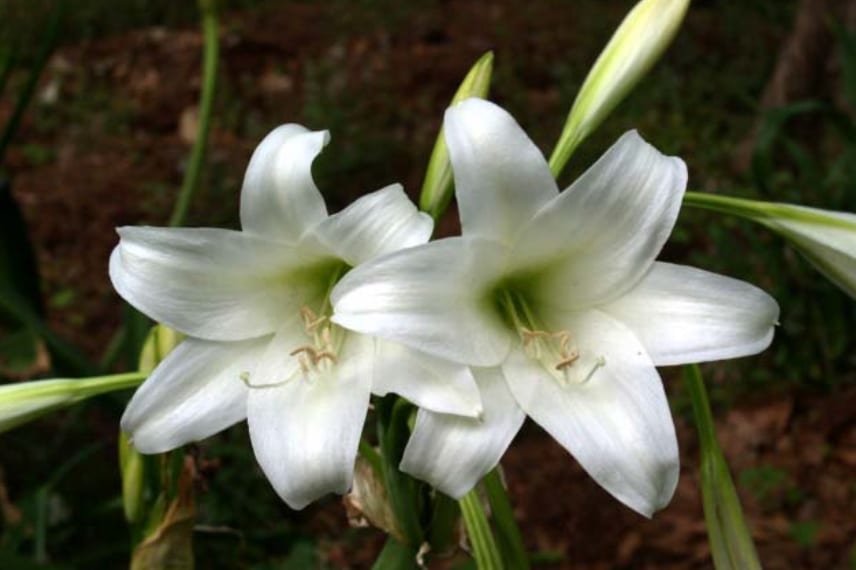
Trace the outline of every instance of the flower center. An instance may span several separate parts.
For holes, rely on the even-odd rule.
[[[329,371],[338,363],[338,353],[341,349],[344,339],[344,330],[330,322],[328,315],[315,313],[311,308],[304,306],[300,311],[304,332],[307,338],[308,342],[299,345],[287,354],[291,357],[296,358],[299,365],[299,371],[293,373],[288,377],[281,380],[265,383],[255,383],[251,381],[249,372],[240,373],[240,378],[250,389],[261,389],[281,386],[299,377],[308,382],[312,382],[314,377]]]
[[[542,325],[524,295],[514,290],[504,289],[501,294],[501,306],[503,314],[514,328],[520,338],[523,350],[527,357],[537,362],[556,380],[562,385],[581,384],[588,382],[606,362],[603,356],[584,358],[568,330],[550,330]],[[586,365],[581,361],[589,361]]]
[[[326,287],[318,289],[324,292],[316,298],[321,298],[320,308],[317,313],[307,305],[302,306],[299,311],[305,337],[305,342],[295,334],[294,342],[296,346],[288,352],[288,356],[296,359],[299,369],[283,379],[265,383],[253,383],[248,372],[241,373],[240,378],[249,388],[258,389],[269,388],[283,385],[297,378],[301,378],[307,382],[312,382],[316,375],[321,375],[331,370],[338,362],[338,354],[341,350],[345,339],[345,330],[330,322],[330,293],[337,282],[348,269],[343,263],[335,268],[324,281]],[[284,366],[291,371],[291,366]]]

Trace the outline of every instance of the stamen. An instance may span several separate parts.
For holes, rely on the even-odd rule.
[[[310,358],[314,359],[314,355],[316,351],[315,347],[310,345],[302,345],[293,350],[288,354],[291,356],[295,356],[301,353],[306,353],[310,354]]]
[[[539,361],[542,357],[542,347],[537,341],[541,339],[549,340],[553,339],[558,343],[557,351],[558,361],[555,365],[555,370],[562,371],[575,363],[580,357],[579,352],[575,349],[570,349],[570,342],[571,336],[569,332],[565,330],[554,332],[530,329],[521,325],[520,334],[523,342],[524,348],[532,352],[531,356]]]
[[[316,365],[325,359],[329,360],[331,363],[336,364],[337,360],[336,356],[331,352],[325,350],[315,353],[315,361],[312,363]]]
[[[304,322],[304,328],[308,334],[313,334],[320,325],[327,321],[328,317],[325,315],[317,316],[309,307],[303,307],[300,312]]]
[[[575,351],[565,358],[559,362],[555,366],[556,370],[561,371],[570,366],[579,359],[580,356],[578,352]]]
[[[311,344],[305,344],[297,347],[288,354],[297,357],[304,379],[310,381],[313,372],[318,372],[322,362],[326,361],[333,365],[338,362],[334,345],[333,325],[330,324],[328,315],[318,314],[308,307],[301,307],[300,313],[304,326],[304,332],[312,340]]]
[[[315,347],[308,345],[304,345],[295,349],[289,353],[290,356],[301,355],[306,355],[314,366],[326,359],[333,363],[337,363],[337,359],[334,353],[325,349],[323,350],[319,350]]]

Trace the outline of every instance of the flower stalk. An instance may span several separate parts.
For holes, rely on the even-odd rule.
[[[179,194],[168,225],[175,227],[182,225],[198,182],[204,160],[215,93],[219,54],[218,35],[217,2],[213,0],[198,0],[199,8],[202,14],[203,42],[203,70],[202,89],[199,106],[199,122],[188,165]]]

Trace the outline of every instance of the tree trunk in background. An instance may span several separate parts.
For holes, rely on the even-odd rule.
[[[764,111],[808,99],[830,99],[836,96],[837,87],[833,78],[836,74],[836,42],[830,22],[837,21],[849,29],[856,27],[856,0],[800,0],[791,32],[781,48],[775,69],[764,90],[760,103],[760,113],[753,128],[736,149],[733,161],[735,169],[739,172],[746,172],[750,165]],[[800,127],[806,130],[805,136],[810,137],[818,127],[817,122],[808,122]]]

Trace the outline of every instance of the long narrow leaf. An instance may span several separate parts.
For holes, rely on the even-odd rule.
[[[377,417],[377,431],[383,463],[383,476],[392,509],[398,525],[414,552],[423,543],[423,535],[419,518],[419,502],[420,486],[416,480],[401,472],[398,468],[409,434],[408,421],[412,406],[405,401],[391,394],[378,400],[376,405]]]
[[[511,569],[528,570],[530,565],[521,534],[515,520],[513,509],[498,469],[494,468],[484,479],[483,483],[491,507],[499,541],[500,550],[503,555],[503,559]]]
[[[503,570],[504,566],[477,490],[475,487],[459,501],[470,544],[479,570]]]
[[[684,381],[690,395],[700,442],[701,466],[701,481],[703,505],[712,557],[717,570],[760,570],[761,567],[749,529],[742,512],[742,508],[724,456],[716,438],[712,414],[701,374],[697,364],[684,367]]]

